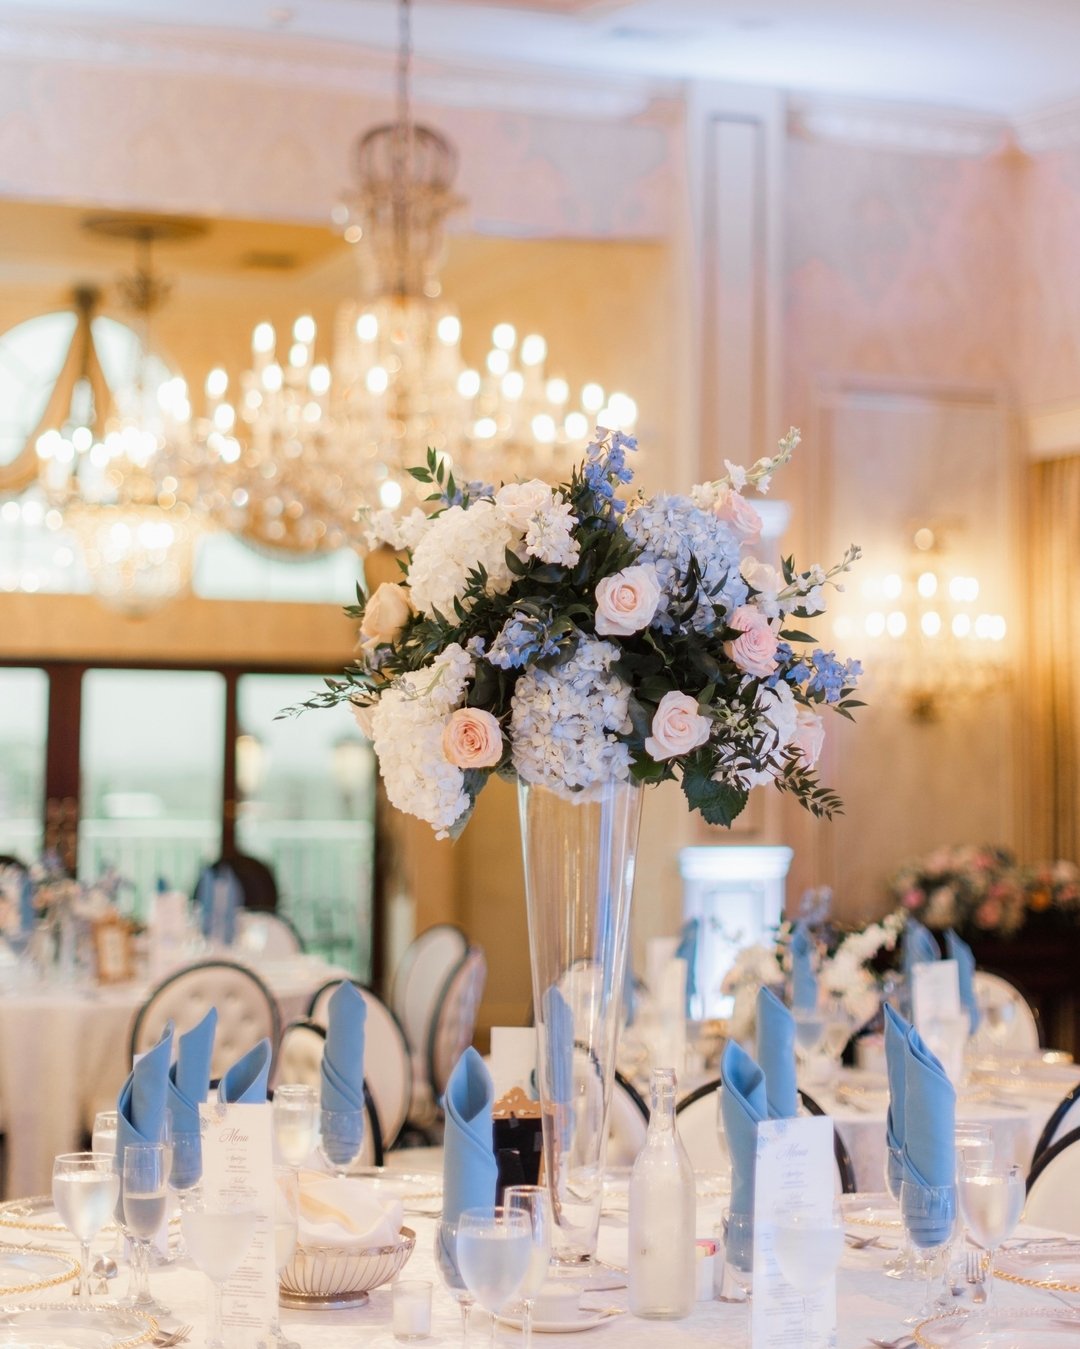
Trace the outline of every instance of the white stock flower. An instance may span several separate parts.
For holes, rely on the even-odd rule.
[[[740,573],[750,588],[758,593],[751,602],[770,619],[778,617],[781,612],[779,594],[784,584],[782,576],[774,567],[753,557],[744,557],[740,565]]]
[[[418,507],[412,510],[409,515],[399,518],[393,511],[386,509],[375,510],[363,508],[356,514],[367,550],[373,550],[384,545],[398,551],[412,550],[431,523],[430,518]]]
[[[570,567],[575,565],[579,558],[579,545],[572,532],[578,522],[572,511],[571,505],[558,493],[552,493],[549,489],[547,502],[529,519],[525,534],[525,552],[545,563]]]
[[[488,576],[487,594],[500,594],[509,589],[514,578],[505,560],[506,547],[517,548],[521,536],[493,501],[480,500],[466,509],[455,505],[433,519],[414,550],[407,577],[413,604],[419,612],[432,616],[436,611],[453,620],[455,599],[461,600],[467,588],[469,573],[482,565]]]

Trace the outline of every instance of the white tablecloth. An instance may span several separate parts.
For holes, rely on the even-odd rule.
[[[891,1252],[871,1249],[856,1251],[846,1248],[838,1278],[839,1349],[865,1349],[869,1336],[892,1338],[906,1332],[902,1321],[921,1297],[920,1284],[889,1280],[880,1273],[880,1265]],[[599,1349],[605,1342],[613,1349],[655,1349],[659,1345],[675,1344],[712,1349],[742,1349],[749,1344],[748,1305],[697,1302],[689,1319],[670,1323],[641,1320],[626,1314],[614,1317],[591,1331],[562,1336],[552,1343],[570,1348]],[[283,1310],[282,1327],[305,1349],[391,1349],[391,1291],[386,1287],[374,1290],[366,1307],[324,1312]],[[460,1315],[456,1303],[440,1282],[432,1253],[434,1224],[430,1218],[406,1216],[405,1222],[417,1233],[416,1250],[401,1277],[429,1279],[434,1285],[432,1338],[418,1342],[426,1347],[460,1345]],[[164,1324],[193,1323],[190,1349],[200,1349],[204,1341],[209,1284],[189,1263],[151,1271],[152,1290],[174,1313]],[[1052,1295],[999,1282],[994,1293],[999,1307],[1062,1306]],[[626,1265],[626,1221],[606,1217],[601,1228],[601,1254],[613,1262]],[[587,1295],[585,1305],[626,1307],[624,1290]],[[500,1325],[496,1342],[501,1346],[521,1345],[521,1334]],[[474,1313],[473,1345],[487,1344],[483,1313]],[[699,1212],[698,1233],[710,1232],[711,1210]],[[64,1300],[64,1289],[52,1294],[35,1295],[34,1300]],[[118,1281],[122,1292],[127,1278],[125,1270]],[[408,1151],[394,1159],[408,1164]]]
[[[95,1111],[113,1106],[129,1068],[129,1045],[133,1021],[151,986],[142,982],[108,987],[68,987],[57,985],[10,989],[0,995],[0,1117],[5,1137],[6,1163],[5,1194],[9,1196],[48,1193],[54,1155],[79,1148],[82,1132],[91,1130]],[[344,973],[316,957],[303,956],[288,960],[263,962],[254,968],[273,993],[284,1023],[303,1015],[313,992],[323,983]]]
[[[816,1100],[833,1119],[851,1157],[859,1191],[880,1192],[884,1187],[886,1103],[875,1095],[845,1100],[836,1095],[835,1084],[831,1087],[816,1085],[808,1087]],[[1018,1094],[1014,1102],[1006,1099],[965,1099],[961,1091],[956,1113],[957,1121],[988,1125],[992,1129],[996,1156],[1019,1165],[1025,1173],[1029,1170],[1038,1138],[1057,1101],[1046,1094],[1026,1096]],[[844,1070],[837,1079],[837,1083],[860,1081],[859,1074]],[[973,1094],[983,1095],[976,1082]]]

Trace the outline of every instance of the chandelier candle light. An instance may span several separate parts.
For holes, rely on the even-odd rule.
[[[390,801],[431,824],[439,838],[460,834],[482,789],[496,772],[519,786],[545,1152],[561,1257],[586,1260],[595,1252],[608,1109],[614,1069],[642,785],[678,779],[690,806],[712,824],[728,825],[741,813],[754,786],[771,783],[825,818],[841,808],[839,800],[815,776],[827,708],[850,717],[859,666],[817,646],[803,626],[826,608],[826,591],[860,556],[853,545],[836,566],[797,571],[789,558],[777,569],[745,554],[760,535],[761,517],[741,493],[749,485],[763,492],[799,442],[792,430],[774,455],[683,495],[627,495],[633,439],[601,429],[568,481],[554,488],[537,479],[492,486],[459,482],[434,450],[413,476],[432,490],[435,513],[370,511],[363,516],[368,546],[385,544],[404,553],[404,580],[383,585],[349,612],[360,624],[360,658],[306,707],[352,702],[359,726],[372,739]]]

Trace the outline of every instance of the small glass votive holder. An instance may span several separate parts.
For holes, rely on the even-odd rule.
[[[431,1333],[432,1303],[432,1282],[423,1280],[397,1280],[391,1285],[392,1301],[392,1324],[394,1339],[400,1342],[411,1342],[429,1337]]]

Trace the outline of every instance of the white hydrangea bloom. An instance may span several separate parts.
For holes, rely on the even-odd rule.
[[[358,511],[357,518],[366,547],[370,551],[384,545],[398,551],[408,551],[415,548],[420,539],[432,523],[430,518],[417,506],[407,516],[399,517],[393,511],[386,509],[375,510],[365,507]]]
[[[403,677],[382,695],[371,719],[371,734],[389,799],[399,809],[427,821],[436,829],[436,837],[446,837],[451,826],[469,809],[470,799],[464,788],[464,774],[446,759],[442,746],[443,728],[451,712],[464,703],[468,683],[474,672],[473,660],[460,644],[450,644],[429,666]]]
[[[573,567],[579,559],[579,544],[571,535],[578,522],[572,511],[570,503],[565,500],[561,493],[550,493],[548,502],[530,518],[525,535],[525,546],[527,554],[545,563]]]
[[[504,558],[507,547],[518,549],[521,535],[492,501],[480,500],[465,508],[453,506],[432,520],[415,548],[408,574],[412,600],[416,609],[430,617],[437,611],[453,619],[455,599],[461,600],[467,586],[469,573],[482,564],[488,576],[488,594],[501,594],[510,588],[514,578]]]
[[[615,644],[583,636],[570,660],[550,670],[530,668],[518,680],[512,702],[511,733],[514,767],[521,781],[547,787],[561,794],[575,796],[591,788],[629,777],[630,749],[616,735],[629,729],[628,706],[630,687],[609,670],[620,654]]]

